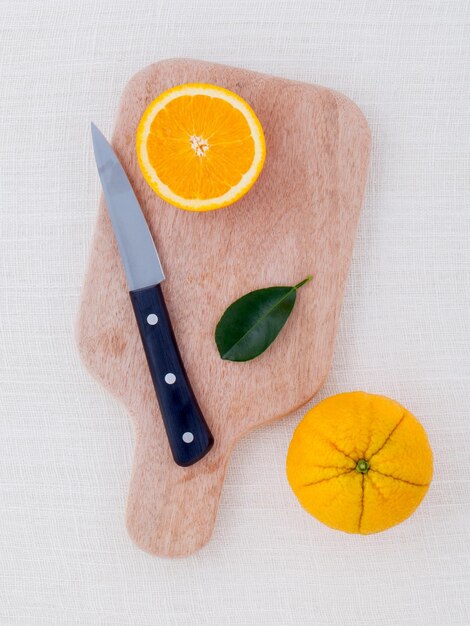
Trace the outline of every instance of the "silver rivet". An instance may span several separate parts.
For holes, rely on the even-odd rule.
[[[176,376],[172,373],[167,373],[164,379],[167,384],[174,384],[176,380]]]
[[[182,437],[184,443],[189,443],[193,442],[194,438],[194,434],[188,431],[183,434]]]
[[[147,316],[147,323],[150,325],[156,325],[158,321],[158,318],[156,314],[152,313]]]

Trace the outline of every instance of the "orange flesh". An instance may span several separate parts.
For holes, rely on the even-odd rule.
[[[238,183],[251,166],[255,153],[255,146],[248,123],[242,113],[222,99],[204,95],[182,96],[169,102],[167,106],[158,112],[151,125],[147,143],[147,151],[152,165],[161,181],[170,187],[174,193],[189,199],[207,199],[221,196]]]

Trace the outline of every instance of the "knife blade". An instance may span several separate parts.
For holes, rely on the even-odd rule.
[[[91,124],[92,139],[96,163],[113,229],[129,287],[129,293],[172,454],[177,465],[186,466],[194,464],[209,452],[214,441],[190,384],[176,341],[160,284],[165,278],[155,244],[133,189],[121,164],[108,141],[95,125]]]

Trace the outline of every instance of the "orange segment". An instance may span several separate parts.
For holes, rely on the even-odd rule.
[[[383,475],[371,469],[364,478],[364,506],[359,533],[367,534],[384,530],[390,527],[390,521],[392,517],[394,525],[399,523],[406,519],[415,511],[428,488],[427,484],[423,485],[408,483]]]
[[[426,432],[420,423],[409,412],[404,412],[402,420],[390,434],[386,442],[371,459],[371,463],[384,474],[393,476],[404,481],[422,484],[429,484],[432,478],[432,453],[428,443]],[[419,458],[416,457],[416,450],[420,451]]]
[[[153,190],[165,200],[181,208],[197,211],[216,209],[231,204],[244,195],[252,186],[261,172],[265,157],[265,141],[261,126],[251,107],[236,94],[220,87],[203,84],[186,84],[171,89],[163,93],[148,106],[139,124],[137,132],[137,154],[142,173]]]
[[[339,517],[342,521],[342,530],[352,533],[357,532],[358,522],[361,513],[362,483],[363,478],[354,470],[342,470],[346,473],[339,474],[337,478],[320,481],[315,481],[311,484],[308,483],[296,493],[302,506],[328,526],[335,528]]]

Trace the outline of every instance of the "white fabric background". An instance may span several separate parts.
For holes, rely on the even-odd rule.
[[[269,1],[123,0],[44,1],[0,0],[0,509],[0,625],[106,625],[119,626],[240,625],[469,626],[470,615],[470,3],[450,0]],[[368,537],[347,536],[327,529],[301,510],[287,484],[284,472],[285,453],[300,413],[250,435],[236,449],[229,470],[213,541],[202,551],[186,560],[164,561],[137,550],[126,534],[123,517],[132,458],[132,430],[123,408],[91,379],[76,357],[72,328],[97,208],[99,184],[91,150],[89,120],[110,134],[121,90],[134,72],[151,62],[176,55],[212,60],[329,86],[355,99],[369,120],[374,138],[369,182],[345,299],[333,368],[321,396],[358,388],[386,394],[402,402],[424,422],[435,453],[435,479],[424,503],[410,520],[386,533]]]

